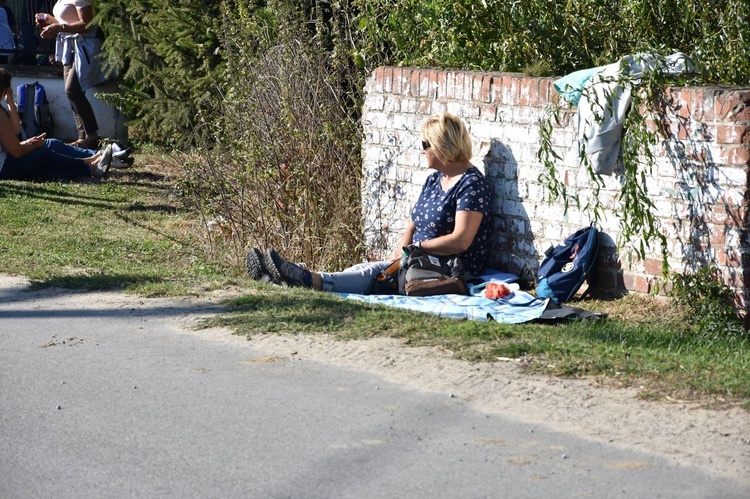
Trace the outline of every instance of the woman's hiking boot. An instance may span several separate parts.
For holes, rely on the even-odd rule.
[[[248,253],[246,259],[246,267],[249,277],[255,280],[281,285],[282,281],[273,278],[273,277],[267,268],[264,262],[264,258],[262,252],[257,248],[251,248]]]
[[[272,278],[285,282],[288,286],[299,287],[312,288],[312,272],[286,260],[282,257],[272,247],[266,251],[263,259],[263,263],[269,272]]]

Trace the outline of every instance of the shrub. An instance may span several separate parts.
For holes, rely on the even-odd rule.
[[[670,294],[678,305],[685,309],[688,313],[688,318],[692,332],[708,340],[730,337],[740,338],[748,334],[738,316],[734,304],[734,293],[722,280],[721,272],[715,267],[710,265],[699,268],[695,272],[682,274],[672,273],[673,288]]]
[[[746,0],[721,0],[710,2],[698,0],[581,0],[576,2],[540,0],[438,0],[393,2],[389,0],[355,0],[364,41],[359,50],[359,58],[368,68],[383,64],[448,67],[504,71],[520,71],[532,65],[542,64],[559,74],[612,62],[628,54],[655,50],[661,52],[677,50],[690,54],[702,65],[704,82],[746,84],[750,77],[750,61],[746,55],[750,49],[750,40],[747,35],[749,16]]]
[[[337,269],[361,259],[360,156],[361,139],[356,115],[352,116],[352,103],[362,99],[355,93],[362,87],[336,55],[335,19],[321,20],[304,15],[284,2],[269,2],[268,9],[237,2],[228,6],[231,15],[225,15],[223,47],[226,60],[221,112],[212,125],[212,149],[207,149],[201,160],[188,164],[188,192],[198,208],[221,229],[212,241],[228,241],[232,251],[226,251],[226,243],[216,248],[229,255],[235,264],[242,262],[247,246],[274,247],[283,253],[318,269]]]

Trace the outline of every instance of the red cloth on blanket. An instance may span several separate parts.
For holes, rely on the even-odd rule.
[[[491,299],[496,300],[510,295],[511,293],[510,288],[506,284],[497,282],[490,282],[486,285],[485,292],[485,297]]]

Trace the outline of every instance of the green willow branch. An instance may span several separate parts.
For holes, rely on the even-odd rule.
[[[595,171],[591,161],[585,152],[585,144],[579,144],[577,152],[579,167],[585,169],[591,184],[592,193],[583,203],[579,195],[570,196],[567,188],[559,179],[559,163],[563,160],[552,145],[553,122],[559,126],[564,109],[558,104],[547,108],[540,125],[540,146],[537,156],[544,169],[538,180],[546,189],[549,204],[560,200],[567,215],[572,200],[577,208],[590,212],[592,216],[592,223],[599,225],[609,211],[619,218],[620,237],[617,246],[627,246],[639,260],[645,259],[649,247],[659,247],[662,259],[662,271],[665,278],[669,272],[667,241],[648,189],[647,179],[652,176],[655,169],[655,158],[652,150],[660,141],[668,139],[658,127],[656,132],[649,128],[649,116],[659,120],[664,119],[664,112],[659,103],[670,77],[659,70],[653,70],[644,76],[642,81],[636,81],[623,74],[618,79],[618,85],[632,88],[631,108],[625,120],[620,152],[621,156],[619,175],[621,185],[614,208],[610,210],[601,202],[600,190],[605,185],[601,175]],[[607,109],[606,103],[596,102],[594,106],[602,112],[594,117],[601,122]],[[604,100],[614,97],[605,93]]]

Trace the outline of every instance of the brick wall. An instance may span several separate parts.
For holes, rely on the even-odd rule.
[[[495,192],[494,220],[495,234],[491,258],[495,266],[529,279],[534,274],[546,248],[594,220],[590,211],[573,206],[565,213],[561,202],[550,206],[538,178],[544,169],[537,156],[540,145],[540,121],[549,102],[558,102],[551,78],[538,78],[506,73],[488,73],[410,68],[384,67],[376,69],[367,83],[363,120],[364,126],[363,154],[364,162],[363,204],[366,242],[373,258],[383,257],[397,242],[428,173],[421,156],[419,132],[424,116],[446,110],[464,118],[474,142],[474,164],[486,174]],[[666,121],[658,120],[671,137],[654,149],[656,169],[646,183],[668,242],[669,262],[673,270],[682,271],[713,262],[723,271],[726,282],[736,290],[740,307],[746,311],[750,273],[750,240],[747,227],[748,193],[748,167],[750,163],[750,88],[726,87],[671,88],[666,91]],[[661,254],[659,248],[650,249],[644,261],[633,259],[619,242],[619,220],[610,212],[600,224],[602,239],[598,266],[601,290],[650,291],[661,279]],[[564,111],[562,123],[552,129],[552,143],[561,157],[559,175],[571,195],[584,199],[594,191],[586,172],[577,166],[575,107]],[[606,177],[598,196],[609,209],[618,206],[619,176]]]

